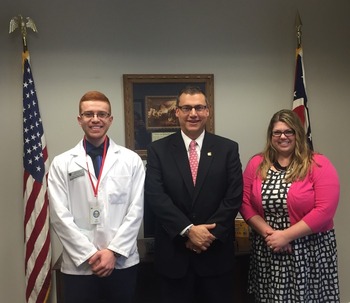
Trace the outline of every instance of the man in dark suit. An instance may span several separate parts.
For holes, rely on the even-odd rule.
[[[149,146],[148,151],[145,191],[145,201],[154,213],[157,220],[155,236],[155,259],[156,269],[161,274],[163,302],[186,303],[200,302],[221,303],[234,303],[233,292],[234,241],[234,219],[241,205],[242,191],[242,172],[237,143],[228,139],[206,132],[205,127],[209,114],[209,106],[205,93],[198,87],[187,87],[180,92],[177,99],[176,115],[179,120],[181,131],[160,140],[154,142]],[[194,181],[191,174],[189,145],[194,139],[198,162],[198,173],[194,172]]]

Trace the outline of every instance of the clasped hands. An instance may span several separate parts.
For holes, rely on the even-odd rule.
[[[116,258],[117,258],[114,253],[114,252],[108,249],[101,249],[103,250],[98,251],[92,256],[89,258],[88,263],[93,273],[94,274],[99,277],[106,277],[110,275],[114,269],[115,267]]]
[[[292,253],[292,246],[290,243],[290,239],[287,238],[283,230],[274,230],[270,231],[266,231],[265,242],[266,244],[273,252],[278,253]]]
[[[190,250],[198,254],[208,249],[212,243],[216,238],[210,231],[211,230],[215,228],[216,224],[212,223],[213,224],[209,224],[193,225],[191,228],[188,235],[188,239],[185,245]]]

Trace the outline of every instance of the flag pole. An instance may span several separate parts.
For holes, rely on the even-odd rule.
[[[297,41],[297,48],[300,48],[301,46],[301,42],[302,30],[301,32],[302,23],[298,9],[297,12],[295,22],[296,29]]]
[[[30,64],[28,47],[27,42],[27,27],[37,32],[36,26],[33,20],[29,17],[22,18],[21,14],[11,19],[9,29],[10,34],[19,28],[21,33],[23,45],[22,62],[23,82],[22,86],[23,90],[23,180],[24,224],[24,249],[25,295],[26,303],[44,303],[48,302],[51,288],[51,247],[49,221],[49,213],[47,187],[48,163],[49,163],[48,154],[35,86],[32,71]]]

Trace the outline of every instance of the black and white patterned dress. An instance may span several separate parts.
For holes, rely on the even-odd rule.
[[[269,303],[328,303],[339,302],[339,293],[337,265],[337,250],[334,229],[329,231],[315,234],[300,238],[292,242],[293,253],[274,253],[267,247],[263,237],[253,231],[251,236],[252,244],[252,250],[249,274],[249,285],[248,292],[254,295],[256,302]],[[262,201],[265,214],[265,221],[276,230],[287,229],[290,225],[286,200],[290,184],[284,181],[286,171],[274,171],[269,169],[267,180],[262,184]]]

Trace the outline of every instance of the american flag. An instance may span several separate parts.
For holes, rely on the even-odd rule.
[[[296,51],[296,62],[295,79],[294,94],[292,110],[297,113],[301,120],[304,126],[306,135],[307,135],[307,141],[309,146],[313,151],[313,147],[310,122],[309,111],[307,105],[307,98],[306,91],[304,70],[303,61],[303,51],[301,45]]]
[[[40,118],[39,107],[34,82],[29,60],[29,53],[24,51],[23,56],[23,154],[24,176],[23,190],[24,194],[24,223],[25,257],[26,302],[33,303],[40,303],[47,302],[51,284],[51,251],[49,225],[48,198],[47,189],[48,155],[41,117]]]

